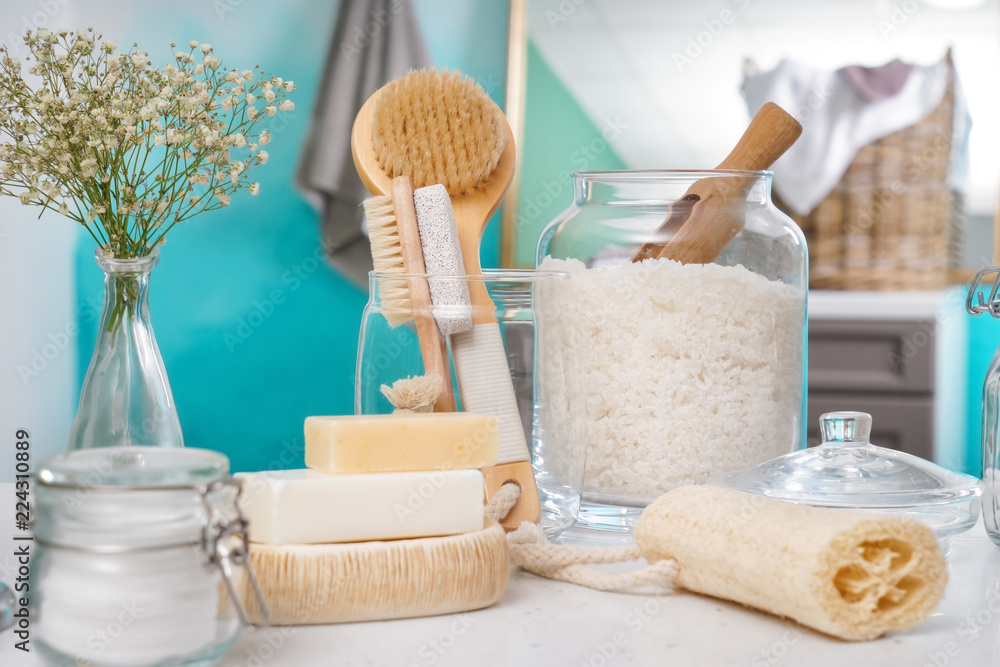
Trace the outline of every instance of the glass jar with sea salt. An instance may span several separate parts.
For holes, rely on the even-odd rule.
[[[246,520],[238,510],[239,481],[229,477],[227,457],[209,450],[120,447],[76,451],[44,459],[35,478],[35,531],[37,547],[30,564],[30,607],[34,643],[52,664],[87,664],[95,667],[163,665],[208,666],[221,661],[235,643],[245,613],[237,598],[257,594],[259,606],[264,609],[249,562]]]
[[[758,171],[712,170],[708,171],[618,171],[573,173],[574,203],[545,228],[538,245],[538,268],[571,273],[570,308],[561,308],[560,326],[550,326],[547,333],[583,350],[586,409],[565,415],[566,424],[584,422],[586,462],[579,527],[630,532],[643,507],[662,493],[681,485],[704,482],[745,469],[804,446],[807,273],[806,243],[800,228],[770,202],[771,173]],[[535,310],[544,317],[548,303],[536,299]]]

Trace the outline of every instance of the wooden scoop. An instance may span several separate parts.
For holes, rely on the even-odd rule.
[[[683,196],[671,206],[669,216],[654,234],[652,240],[644,244],[630,261],[635,262],[658,257],[672,259],[685,263],[708,263],[713,261],[725,247],[744,227],[742,203],[755,179],[751,177],[720,176],[701,179],[693,184]],[[764,170],[771,166],[800,136],[802,128],[798,121],[774,103],[768,102],[757,113],[732,152],[718,165],[717,169],[746,170]]]

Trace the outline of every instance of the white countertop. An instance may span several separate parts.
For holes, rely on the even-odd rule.
[[[338,625],[260,629],[244,635],[224,664],[228,667],[283,667],[340,666],[405,667],[502,665],[560,667],[643,665],[775,667],[781,665],[872,667],[975,666],[1000,665],[1000,549],[991,545],[981,525],[953,539],[949,565],[951,577],[945,600],[928,620],[907,632],[864,643],[848,643],[832,639],[795,624],[730,603],[682,592],[657,595],[601,593],[512,570],[509,586],[500,603],[488,609],[452,616]],[[10,582],[13,524],[13,487],[0,483],[0,577]],[[27,667],[43,664],[36,654],[26,656],[13,648],[15,638],[9,631],[0,633],[0,666]]]

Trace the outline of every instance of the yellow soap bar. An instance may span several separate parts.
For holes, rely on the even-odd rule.
[[[499,423],[493,416],[459,412],[358,416],[316,416],[305,419],[305,463],[309,469],[326,473],[370,473],[483,468],[497,463],[499,448]]]

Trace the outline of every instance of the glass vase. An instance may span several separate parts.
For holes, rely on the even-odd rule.
[[[94,353],[82,386],[79,407],[69,438],[69,450],[103,447],[134,446],[183,447],[183,437],[165,368],[153,333],[148,306],[149,277],[159,258],[158,248],[143,258],[126,259],[106,258],[100,248],[95,253],[96,262],[105,273],[105,297]]]

